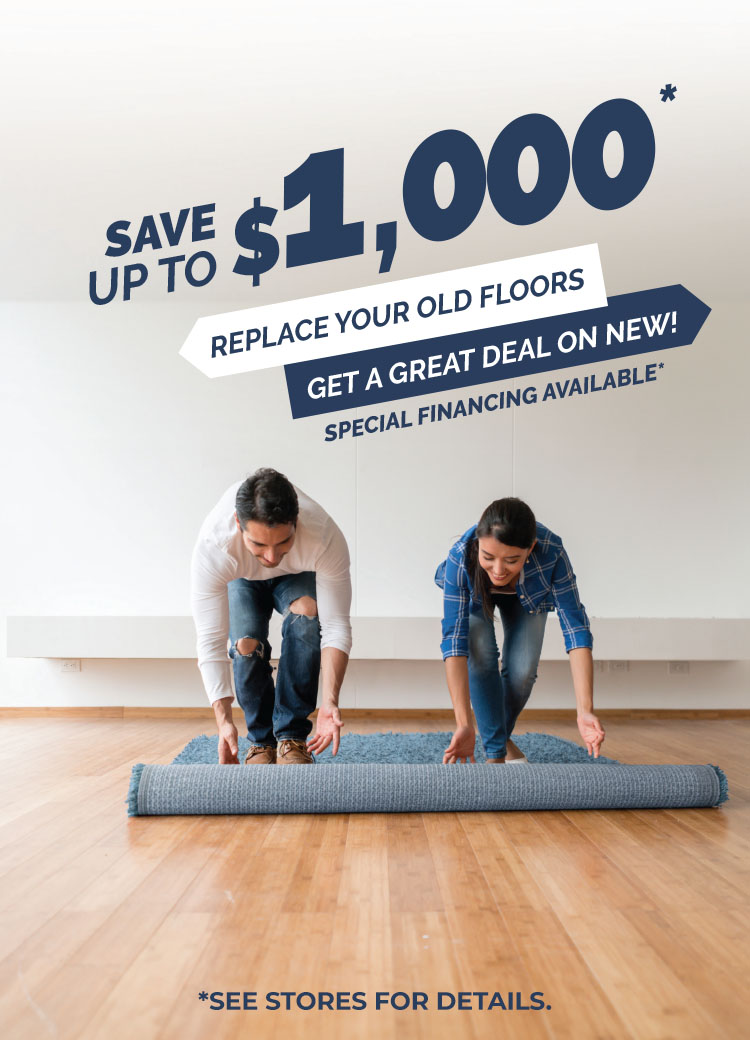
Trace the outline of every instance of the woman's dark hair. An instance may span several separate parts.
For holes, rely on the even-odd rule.
[[[292,485],[284,475],[270,468],[261,468],[245,480],[238,490],[236,498],[236,512],[242,530],[249,521],[254,521],[269,527],[296,523],[299,510],[297,495]]]
[[[492,502],[484,511],[477,526],[475,536],[469,544],[467,558],[467,568],[472,581],[475,596],[479,599],[487,616],[491,617],[494,611],[494,605],[491,594],[492,584],[486,572],[478,563],[478,538],[492,537],[502,544],[527,549],[532,546],[536,538],[536,520],[533,512],[529,506],[519,498],[507,497]]]

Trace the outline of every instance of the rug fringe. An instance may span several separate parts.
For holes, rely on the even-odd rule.
[[[145,764],[140,763],[133,766],[132,770],[126,803],[128,816],[135,816],[139,815],[138,808],[138,791],[142,773],[145,767]]]
[[[714,764],[709,764],[715,771],[719,780],[720,788],[719,798],[717,804],[718,805],[724,803],[729,799],[728,778],[722,769]]]

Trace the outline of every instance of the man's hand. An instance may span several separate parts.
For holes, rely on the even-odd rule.
[[[454,764],[462,760],[474,763],[475,733],[473,726],[465,725],[457,728],[449,745],[444,754],[443,764]]]
[[[334,756],[338,753],[340,738],[340,729],[343,725],[338,705],[323,702],[317,712],[315,733],[307,742],[307,748],[316,755],[326,749],[331,742],[333,742],[332,752]]]
[[[233,722],[232,713],[233,696],[229,696],[214,701],[212,705],[216,720],[219,735],[218,758],[220,764],[239,764],[238,755],[238,732]]]
[[[605,732],[597,716],[590,712],[579,712],[577,716],[578,727],[589,754],[595,758],[599,757],[599,749],[605,738]]]
[[[239,764],[238,753],[238,732],[232,721],[228,720],[219,725],[219,733],[218,756],[219,764]]]

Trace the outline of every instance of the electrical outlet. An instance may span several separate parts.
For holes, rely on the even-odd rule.
[[[66,673],[81,672],[81,661],[78,659],[61,660],[60,671]]]
[[[609,671],[615,673],[621,673],[628,672],[630,667],[630,662],[621,660],[609,661]]]
[[[671,674],[681,674],[679,675],[689,674],[690,670],[690,665],[688,661],[670,661],[668,665],[668,673]]]

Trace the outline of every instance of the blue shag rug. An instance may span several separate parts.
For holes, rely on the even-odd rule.
[[[441,763],[445,751],[452,737],[452,732],[406,733],[358,734],[350,733],[342,735],[338,754],[333,758],[330,748],[314,758],[318,764],[352,764],[359,763],[428,764]],[[531,763],[589,763],[593,765],[618,764],[617,760],[601,756],[597,759],[590,758],[585,747],[574,742],[546,734],[532,732],[512,737],[515,743]],[[216,764],[218,760],[218,735],[202,735],[192,739],[173,761],[172,765],[195,764]],[[246,737],[239,737],[239,758],[242,762],[250,744]],[[481,743],[477,738],[475,753],[477,763],[484,762],[486,758]]]

